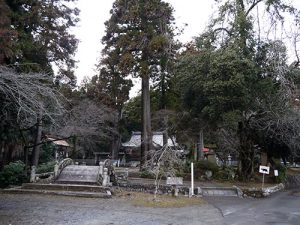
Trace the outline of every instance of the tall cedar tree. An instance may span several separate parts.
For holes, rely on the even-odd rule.
[[[75,36],[69,33],[69,29],[75,26],[78,21],[79,9],[70,7],[71,3],[77,0],[24,0],[20,1],[16,0],[0,0],[0,13],[1,17],[0,28],[0,61],[1,65],[19,65],[19,69],[23,71],[42,71],[52,72],[51,63],[53,63],[59,68],[58,79],[68,78],[67,79],[71,85],[76,85],[76,80],[73,71],[75,64],[73,57],[77,48],[78,41]]]
[[[5,1],[6,0],[0,0],[0,51],[0,65],[5,65],[3,64],[9,63],[9,58],[12,57],[13,53],[13,42],[16,37],[15,33],[11,27],[11,12]]]
[[[173,11],[172,7],[167,3],[160,0],[154,0],[150,1],[144,0],[116,0],[111,11],[111,18],[105,23],[106,27],[106,34],[103,38],[102,41],[105,46],[103,54],[110,58],[114,55],[118,57],[118,62],[114,65],[117,71],[123,75],[130,75],[136,77],[140,77],[142,81],[142,122],[143,126],[142,133],[141,160],[141,166],[144,164],[147,153],[151,148],[152,141],[151,130],[150,97],[150,86],[149,82],[151,78],[158,76],[162,58],[173,39],[173,23],[174,19],[172,15]]]

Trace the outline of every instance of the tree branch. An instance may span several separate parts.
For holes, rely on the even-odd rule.
[[[230,37],[232,34],[228,29],[221,27],[219,28],[217,28],[214,30],[213,31],[214,34],[218,32],[219,31],[225,31]]]
[[[250,6],[245,15],[246,15],[246,18],[250,12],[251,12],[253,8],[261,2],[264,0],[256,0],[258,1],[254,1],[252,5]]]

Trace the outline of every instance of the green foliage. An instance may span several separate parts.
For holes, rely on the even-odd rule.
[[[36,173],[39,174],[43,173],[52,172],[54,171],[54,167],[56,163],[55,161],[52,161],[50,162],[39,164],[36,170]]]
[[[285,181],[286,180],[287,170],[286,166],[285,166],[281,164],[279,159],[277,160],[273,160],[273,162],[274,162],[272,166],[274,170],[278,170],[278,174],[277,178],[275,175],[274,179],[275,177],[275,182],[277,183],[281,183]]]
[[[75,65],[75,61],[73,57],[77,47],[77,40],[74,35],[69,33],[69,29],[75,26],[78,21],[79,10],[70,6],[69,2],[74,2],[77,0],[63,0],[47,1],[35,0],[13,1],[3,0],[0,4],[6,11],[5,27],[0,27],[0,34],[2,33],[1,28],[8,33],[13,34],[8,43],[4,46],[5,54],[5,60],[0,62],[6,64],[19,64],[18,69],[24,72],[45,70],[52,74],[51,63],[55,63],[59,70],[58,79],[66,77],[70,80],[70,84],[74,85],[76,80],[73,73],[73,69]],[[0,41],[3,38],[1,34]]]
[[[17,162],[12,162],[8,165],[4,166],[3,170],[0,173],[0,187],[5,187],[9,185],[19,185],[26,181],[27,181],[28,178],[26,176],[25,165],[24,163],[20,161],[15,161]]]
[[[254,28],[254,17],[256,6],[265,4],[267,13],[271,15],[272,20],[282,22],[284,13],[288,13],[298,19],[298,10],[281,0],[275,1],[263,1],[229,0],[225,2],[220,0],[219,16],[212,20],[206,31],[195,40],[195,44],[188,45],[185,51],[181,54],[176,67],[178,88],[181,94],[183,106],[190,114],[191,118],[197,117],[199,122],[193,125],[197,129],[205,124],[216,129],[231,130],[239,140],[234,143],[239,143],[237,149],[241,163],[241,177],[249,179],[253,170],[255,153],[253,147],[259,141],[256,134],[258,130],[269,136],[284,139],[280,141],[290,144],[295,140],[294,133],[287,130],[296,130],[288,124],[293,124],[290,119],[283,120],[287,114],[290,100],[288,96],[293,85],[290,75],[294,69],[287,66],[286,48],[281,40],[270,40],[264,41]],[[284,125],[278,128],[280,119]],[[294,138],[287,138],[285,133]],[[277,135],[278,131],[282,134]],[[293,119],[296,124],[297,120]]]
[[[230,181],[235,179],[236,175],[236,168],[232,167],[225,167],[221,169],[215,174],[215,178],[219,180]]]
[[[143,0],[139,1],[129,0],[116,0],[113,5],[110,19],[105,23],[106,29],[106,34],[103,38],[102,41],[105,46],[103,54],[106,55],[114,71],[123,76],[131,73],[137,77],[148,75],[154,76],[158,74],[156,66],[161,64],[160,59],[165,56],[169,46],[173,41],[173,32],[172,23],[174,19],[172,15],[173,9],[169,4],[160,0],[147,1]]]
[[[45,144],[42,146],[39,158],[39,161],[42,165],[42,163],[46,163],[52,161],[54,158],[54,148],[55,148],[53,144],[48,144],[50,143],[46,144]]]
[[[195,163],[195,172],[204,172],[208,170],[213,172],[213,175],[217,173],[219,170],[219,168],[217,164],[213,162],[206,160],[201,160]]]
[[[145,170],[141,172],[140,175],[141,178],[155,179],[155,174],[152,173],[146,170]]]
[[[142,108],[141,100],[141,96],[139,95],[129,100],[126,104],[124,108],[124,114],[123,118],[125,125],[126,123],[127,130],[132,131],[138,131],[142,129],[142,127],[141,116],[140,116]]]

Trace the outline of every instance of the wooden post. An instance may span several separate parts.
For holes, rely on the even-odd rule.
[[[197,157],[197,161],[201,160],[202,158],[203,160],[203,150],[204,146],[203,135],[203,129],[201,129],[199,133],[199,143],[197,147],[198,147],[197,150],[198,148]]]

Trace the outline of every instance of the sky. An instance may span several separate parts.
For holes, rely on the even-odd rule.
[[[95,69],[95,65],[101,55],[101,50],[103,47],[101,44],[101,39],[105,34],[105,29],[104,22],[110,18],[109,12],[112,7],[114,0],[78,0],[76,6],[81,10],[80,21],[77,27],[73,29],[73,32],[80,41],[75,59],[78,61],[77,68],[75,73],[79,84],[85,76],[90,77],[96,74]],[[184,33],[178,39],[183,42],[190,41],[194,37],[201,33],[204,29],[209,20],[210,17],[213,12],[213,0],[164,0],[170,3],[173,7],[175,11],[174,15],[177,26],[184,27],[185,22],[188,26],[184,28]]]
[[[77,76],[78,84],[80,84],[84,77],[91,77],[96,74],[95,69],[95,65],[101,56],[101,50],[103,47],[101,44],[101,39],[105,34],[105,29],[104,22],[110,18],[109,12],[112,7],[114,0],[78,0],[76,5],[81,11],[79,24],[72,31],[80,41],[78,47],[77,53],[75,58],[78,62],[75,74]],[[217,9],[214,5],[214,0],[164,0],[173,6],[175,12],[174,13],[175,20],[178,27],[184,27],[184,24],[188,24],[183,33],[178,39],[184,43],[192,40],[196,36],[203,32],[211,17],[217,13]],[[130,94],[131,98],[136,95],[140,88],[138,78],[133,81],[135,85]],[[292,2],[298,8],[300,8],[300,0],[287,0]],[[269,26],[262,26],[262,29],[266,28],[265,33],[269,34]],[[265,15],[261,15],[264,21]],[[270,22],[261,22],[265,24]],[[274,37],[274,33],[270,35]]]

